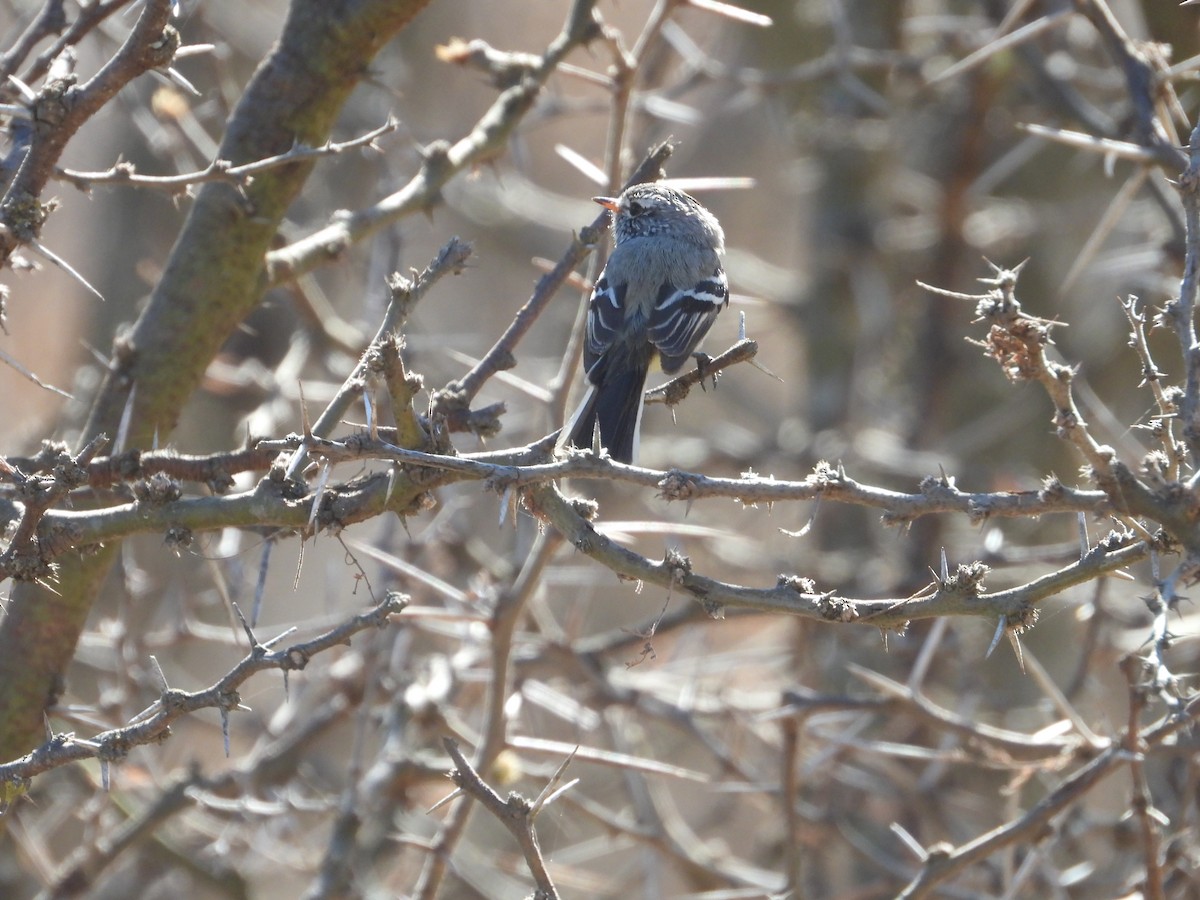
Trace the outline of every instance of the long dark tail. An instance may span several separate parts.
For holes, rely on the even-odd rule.
[[[590,449],[593,445],[593,436],[598,424],[601,444],[613,459],[625,463],[632,463],[635,457],[639,436],[644,387],[649,368],[649,359],[642,361],[632,361],[613,372],[610,367],[600,375],[600,384],[592,386],[582,405],[569,422],[570,436],[566,442],[579,448]]]

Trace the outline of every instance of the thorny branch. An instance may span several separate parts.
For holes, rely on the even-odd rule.
[[[699,499],[730,498],[750,507],[792,501],[833,500],[881,510],[884,524],[902,525],[926,515],[955,512],[967,514],[974,523],[994,518],[1024,518],[1059,512],[1085,512],[1097,515],[1115,514],[1105,492],[1080,490],[1049,478],[1039,491],[967,492],[959,489],[952,478],[930,476],[922,480],[916,492],[906,493],[858,482],[841,468],[822,461],[805,480],[794,481],[748,472],[737,478],[717,477],[677,469],[659,470],[617,462],[585,451],[570,452],[562,458],[547,460],[555,434],[525,448],[449,455],[407,449],[388,443],[393,430],[381,427],[374,437],[364,432],[339,439],[307,439],[309,454],[334,464],[375,459],[444,472],[455,480],[481,480],[497,491],[553,482],[566,477],[592,478],[656,488],[661,499],[691,503]],[[302,435],[290,435],[281,439],[259,441],[255,448],[265,452],[293,451],[307,440]]]
[[[526,492],[526,504],[532,513],[557,528],[578,550],[625,578],[689,594],[713,616],[720,619],[729,607],[800,616],[830,623],[857,623],[902,630],[913,620],[951,615],[978,616],[1000,619],[1010,628],[1020,631],[1037,623],[1039,604],[1071,587],[1120,570],[1149,556],[1150,547],[1132,534],[1112,535],[1076,563],[1015,588],[984,594],[981,584],[989,568],[981,563],[960,565],[956,573],[907,598],[864,600],[841,596],[834,592],[818,592],[814,583],[800,576],[781,575],[775,588],[761,589],[726,583],[693,572],[691,561],[673,550],[657,563],[624,547],[596,531],[574,504],[551,487],[539,487]]]
[[[528,800],[515,793],[510,794],[507,800],[500,797],[491,787],[487,785],[463,755],[456,741],[446,737],[442,743],[456,765],[450,776],[459,788],[482,804],[516,839],[542,897],[551,900],[560,896],[547,870],[533,825],[533,821],[536,811]]]
[[[484,706],[481,740],[476,752],[475,767],[486,771],[492,767],[506,746],[508,718],[507,705],[510,697],[514,640],[524,611],[535,593],[540,590],[544,574],[561,542],[558,534],[542,532],[538,535],[521,569],[510,585],[498,594],[489,618],[491,675]],[[432,900],[439,891],[446,873],[451,853],[463,836],[473,807],[460,803],[451,812],[432,843],[433,851],[428,858],[413,893],[419,900]],[[539,858],[530,862],[536,866],[541,854],[534,854]]]
[[[11,560],[36,548],[40,565],[70,550],[137,533],[164,532],[182,542],[192,531],[270,525],[305,532],[311,527],[334,530],[388,510],[419,512],[439,486],[475,481],[500,494],[506,512],[520,500],[547,528],[516,578],[495,589],[426,607],[421,614],[461,644],[464,659],[483,633],[485,663],[446,661],[452,687],[402,683],[389,715],[445,731],[478,730],[478,757],[472,765],[448,742],[460,782],[498,815],[511,807],[482,782],[501,752],[549,745],[507,734],[545,672],[570,672],[602,711],[553,709],[578,732],[619,742],[627,737],[613,722],[621,713],[678,730],[711,760],[732,788],[783,806],[791,845],[813,838],[818,824],[807,806],[836,757],[863,767],[854,776],[866,779],[889,753],[928,761],[921,785],[933,784],[939,766],[965,764],[1013,772],[1012,797],[1032,774],[1070,771],[1029,808],[1005,816],[1002,825],[969,841],[922,848],[922,867],[894,866],[910,883],[901,896],[923,896],[1008,849],[1047,841],[1064,813],[1102,779],[1128,765],[1147,896],[1164,896],[1166,842],[1144,762],[1193,725],[1199,708],[1171,667],[1172,621],[1200,564],[1194,491],[1200,411],[1200,358],[1194,326],[1200,223],[1195,186],[1200,128],[1190,142],[1192,161],[1180,184],[1189,232],[1183,290],[1166,318],[1176,326],[1187,369],[1185,388],[1163,387],[1132,300],[1126,305],[1145,380],[1154,392],[1162,454],[1130,462],[1096,438],[1076,404],[1073,368],[1050,357],[1054,322],[1025,315],[1016,299],[1017,269],[997,269],[981,296],[939,292],[975,302],[990,331],[980,344],[1011,378],[1037,382],[1052,402],[1057,433],[1081,456],[1096,489],[1079,489],[1048,477],[1039,490],[966,492],[949,475],[929,476],[910,494],[858,482],[840,464],[820,463],[805,480],[781,480],[749,472],[736,479],[626,466],[584,452],[551,459],[552,439],[492,453],[457,454],[445,444],[417,445],[414,431],[382,428],[369,412],[365,431],[331,437],[354,398],[368,393],[365,355],[318,423],[305,431],[230,454],[188,458],[160,452],[94,458],[98,445],[75,458],[50,445],[29,461],[10,458],[4,469],[14,535],[0,561],[0,575],[17,575]],[[764,611],[835,623],[859,622],[891,630],[923,617],[984,616],[1014,634],[1034,624],[1044,603],[1075,584],[1096,583],[1148,558],[1154,567],[1150,646],[1126,662],[1131,711],[1122,737],[1090,741],[1058,722],[1035,734],[983,725],[968,709],[939,706],[913,686],[855,672],[873,688],[870,696],[740,691],[723,671],[716,706],[693,683],[706,673],[687,671],[683,688],[671,683],[670,665],[634,681],[601,656],[640,643],[652,653],[655,634],[694,620],[691,610],[664,612],[642,633],[603,641],[578,639],[532,601],[561,537],[617,576],[691,598],[707,613]],[[1117,518],[1119,527],[1095,543],[1082,536],[1079,560],[1002,591],[983,590],[987,567],[977,562],[942,568],[930,584],[908,597],[868,600],[824,592],[802,575],[787,575],[765,590],[724,582],[696,572],[690,558],[673,550],[657,561],[604,535],[593,523],[594,506],[559,495],[554,481],[584,477],[645,487],[667,500],[733,499],[745,505],[824,500],[879,510],[885,524],[907,524],[923,516],[954,513],[972,522],[1065,513]],[[288,279],[401,214],[432,202],[445,178],[497,151],[563,54],[598,34],[591,2],[578,2],[561,36],[542,54],[505,54],[475,45],[458,51],[493,75],[506,94],[459,144],[429,147],[422,172],[398,194],[271,256],[273,279]],[[252,652],[208,690],[192,694],[169,689],[140,718],[86,740],[58,734],[28,757],[0,768],[0,783],[24,790],[31,776],[79,758],[119,759],[131,746],[163,738],[173,718],[199,708],[238,709],[237,686],[262,668],[301,668],[307,658],[400,611],[394,598],[308,643],[277,652],[250,635]],[[655,847],[695,876],[770,891],[801,891],[805,874],[797,864],[784,880],[714,860],[698,840],[681,839],[679,816],[645,787],[642,768],[599,747],[583,754],[640,775],[629,780],[637,822],[589,799],[573,798],[573,810],[625,839]],[[1102,0],[1075,4],[1110,42],[1134,97],[1137,160],[1170,166],[1178,154],[1166,139],[1152,94],[1161,70],[1120,30]],[[586,228],[480,364],[438,396],[444,422],[454,401],[466,408],[487,380],[508,366],[529,324],[591,247]],[[180,480],[228,492],[236,472],[260,471],[282,450],[324,466],[378,461],[387,469],[308,492],[276,470],[254,490],[217,497],[182,497]],[[721,740],[726,725],[775,719],[788,716],[781,774],[766,778]],[[438,893],[465,828],[470,804],[460,803],[433,839],[404,838],[426,856],[419,897]],[[119,836],[103,863],[200,793],[232,788],[231,781],[188,776],[161,793],[161,801]],[[599,29],[617,59],[617,80],[610,167],[618,165],[637,54],[628,56],[612,31]],[[555,896],[533,833],[529,805],[516,803],[522,816],[508,819],[540,891]],[[893,727],[914,722],[929,730],[934,747],[858,738],[875,715]],[[489,679],[482,725],[457,719],[460,684],[482,673]],[[688,50],[668,14],[681,3],[663,2],[637,47],[663,39]],[[840,52],[821,66],[841,74],[908,56]],[[714,64],[689,56],[703,76],[763,87],[755,73]],[[1170,575],[1158,577],[1158,559],[1182,546],[1186,559]],[[31,499],[18,494],[67,473],[73,479]],[[66,888],[85,871],[85,860],[72,860],[56,883]],[[1182,436],[1191,458],[1175,446],[1172,417],[1181,395]],[[109,488],[131,504],[66,508],[73,497],[112,504]],[[1166,705],[1166,716],[1148,726],[1141,721],[1151,698]],[[192,181],[229,177],[216,162]],[[404,321],[386,321],[372,352]],[[699,383],[713,371],[702,367],[678,383]],[[410,403],[415,390],[407,380],[395,395]],[[24,59],[34,45],[22,39],[12,59]],[[528,605],[537,627],[519,630]],[[415,290],[427,272],[398,286]],[[422,704],[408,699],[423,690],[433,699]],[[416,426],[436,432],[437,416]],[[492,601],[483,615],[469,605]]]
[[[92,78],[80,86],[68,79],[47,83],[32,102],[30,110],[34,125],[29,146],[17,172],[0,203],[0,266],[6,265],[14,250],[38,236],[49,210],[39,200],[70,138],[130,81],[149,70],[168,66],[180,44],[179,34],[169,26],[170,0],[146,0],[138,19],[124,44]]]
[[[1119,746],[1113,746],[1088,763],[1020,817],[957,848],[947,844],[939,844],[929,848],[921,872],[897,897],[903,900],[915,900],[930,896],[934,888],[973,864],[980,863],[1002,848],[1020,842],[1031,843],[1044,834],[1052,818],[1074,803],[1103,779],[1117,771],[1125,763],[1125,754]]]
[[[310,428],[310,436],[319,438],[327,436],[341,419],[352,402],[368,388],[367,381],[372,359],[379,353],[382,343],[403,326],[411,312],[424,295],[445,275],[460,273],[471,254],[471,246],[455,237],[443,246],[433,261],[412,279],[396,276],[390,283],[390,300],[377,333],[342,386]],[[304,462],[304,447],[296,449],[288,468],[288,475],[293,476]]]
[[[67,26],[63,0],[49,0],[40,13],[12,47],[0,57],[0,79],[10,79],[42,40],[59,33],[58,39],[38,56],[21,74],[21,82],[29,84],[43,77],[65,50],[79,45],[83,39],[93,33],[107,18],[132,2],[132,0],[101,0],[78,7],[74,21]]]
[[[368,208],[344,215],[328,226],[286,247],[271,251],[267,256],[267,282],[272,285],[293,279],[330,259],[337,259],[349,245],[366,237],[407,214],[431,208],[438,198],[441,188],[455,175],[483,162],[500,152],[522,118],[533,106],[544,84],[565,56],[575,47],[586,44],[597,36],[597,26],[593,17],[594,0],[575,0],[563,30],[545,51],[538,64],[526,71],[520,83],[503,91],[470,133],[454,143],[439,141],[424,148],[422,169],[403,188]]]
[[[1105,749],[1060,783],[1049,793],[1020,816],[958,847],[940,843],[929,848],[921,872],[896,896],[909,900],[931,896],[936,887],[972,865],[982,862],[1004,847],[1020,843],[1032,845],[1044,840],[1051,832],[1050,826],[1054,818],[1075,803],[1098,783],[1128,764],[1138,773],[1144,753],[1157,747],[1180,727],[1190,727],[1200,709],[1195,701],[1182,716],[1173,716],[1144,731],[1136,720],[1142,708],[1131,687],[1130,724],[1122,741],[1114,741]],[[1153,854],[1154,858],[1147,857],[1147,876],[1148,896],[1161,896],[1161,871],[1154,837],[1146,832],[1143,818],[1143,837],[1147,854]],[[1145,789],[1141,780],[1135,773],[1135,792]],[[1126,670],[1137,664],[1131,660],[1126,666]]]
[[[61,168],[56,171],[56,177],[86,192],[97,186],[123,186],[164,191],[169,194],[186,194],[196,185],[212,182],[222,182],[241,187],[249,186],[256,174],[281,166],[301,161],[336,156],[358,148],[374,146],[378,139],[395,131],[399,126],[398,120],[389,117],[388,122],[357,137],[341,142],[330,141],[319,147],[296,146],[284,153],[236,166],[226,160],[216,159],[201,171],[165,176],[140,174],[133,163],[119,162],[103,172],[87,172]]]
[[[192,692],[167,687],[159,698],[127,725],[99,733],[85,740],[72,734],[54,734],[41,746],[22,758],[0,765],[0,785],[26,784],[35,776],[66,764],[95,758],[106,764],[122,760],[132,748],[160,742],[169,736],[170,724],[182,716],[204,709],[218,709],[224,718],[241,706],[238,688],[253,675],[261,671],[276,669],[285,673],[303,670],[314,656],[347,643],[352,636],[367,629],[384,627],[407,606],[407,598],[394,592],[373,608],[346,620],[337,626],[309,640],[274,649],[288,633],[262,643],[247,629],[251,642],[250,652],[217,681],[203,690]]]
[[[1180,412],[1183,431],[1182,437],[1189,450],[1191,465],[1195,473],[1200,474],[1200,345],[1195,322],[1200,279],[1200,123],[1192,132],[1189,144],[1189,163],[1176,184],[1183,204],[1187,238],[1184,271],[1177,300],[1168,305],[1166,313],[1176,333],[1185,365],[1186,378]],[[1196,486],[1195,474],[1190,485]]]

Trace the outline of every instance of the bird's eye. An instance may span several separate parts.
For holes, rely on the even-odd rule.
[[[628,206],[628,211],[631,216],[636,217],[641,215],[645,210],[644,205],[638,201],[634,200],[630,200]]]

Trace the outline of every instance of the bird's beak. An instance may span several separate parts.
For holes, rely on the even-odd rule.
[[[611,211],[616,213],[618,209],[618,198],[600,196],[592,198],[594,202]]]

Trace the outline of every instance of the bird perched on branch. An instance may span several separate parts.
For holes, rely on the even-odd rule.
[[[725,237],[717,219],[688,193],[658,184],[636,184],[616,198],[598,197],[593,200],[613,212],[614,249],[589,299],[583,367],[590,386],[582,404],[564,427],[561,443],[591,449],[598,431],[600,444],[616,461],[633,462],[638,446],[645,380],[656,357],[665,373],[675,374],[692,354],[728,300],[728,285],[721,261]]]

